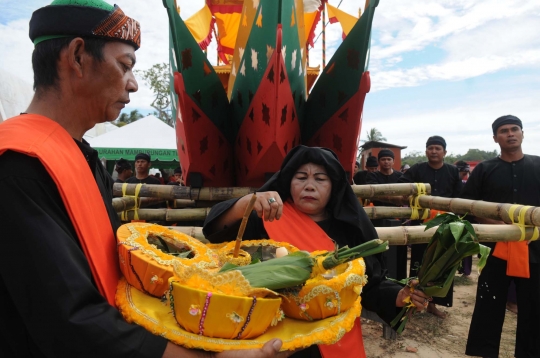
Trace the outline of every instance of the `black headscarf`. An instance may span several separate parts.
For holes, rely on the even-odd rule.
[[[332,183],[331,197],[327,205],[328,212],[335,220],[347,223],[360,231],[364,238],[378,238],[377,234],[367,215],[361,206],[349,183],[348,183],[345,170],[341,165],[336,154],[331,149],[316,147],[307,147],[302,145],[298,145],[290,151],[284,159],[280,171],[276,173],[258,190],[259,192],[272,191],[277,191],[284,202],[291,197],[290,190],[290,185],[293,178],[300,166],[310,163],[321,165],[325,168]]]

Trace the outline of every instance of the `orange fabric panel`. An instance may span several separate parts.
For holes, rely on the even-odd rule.
[[[205,49],[206,49],[211,40],[214,21],[212,14],[208,6],[206,4],[203,8],[194,14],[184,22],[190,32],[203,51]]]
[[[507,276],[530,278],[529,263],[529,253],[527,241],[521,241],[517,242],[497,242],[493,252],[493,256],[507,261]]]
[[[39,159],[46,169],[57,186],[67,211],[71,219],[88,262],[98,289],[111,305],[115,306],[115,292],[120,276],[117,255],[115,238],[103,199],[86,160],[75,142],[68,132],[57,123],[46,117],[33,114],[27,114],[12,118],[0,124],[0,155],[7,150],[13,150]]]
[[[358,18],[343,11],[327,3],[326,3],[328,14],[329,19],[335,18],[341,24],[343,32],[346,36],[350,32],[358,20]]]

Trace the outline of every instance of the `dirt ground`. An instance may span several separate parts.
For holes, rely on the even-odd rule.
[[[368,358],[399,358],[403,357],[436,358],[443,358],[466,357],[464,353],[466,344],[470,321],[474,307],[478,275],[476,266],[477,258],[473,258],[473,272],[468,278],[457,275],[455,280],[453,308],[441,308],[448,315],[444,320],[427,313],[417,313],[407,324],[405,331],[394,340],[387,340],[382,337],[382,324],[362,318],[362,327],[366,354]],[[501,339],[500,358],[513,358],[517,317],[514,313],[507,311]],[[408,351],[416,349],[416,354]]]

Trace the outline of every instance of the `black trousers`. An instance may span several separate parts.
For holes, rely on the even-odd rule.
[[[411,247],[410,275],[410,277],[417,276],[417,268],[421,265],[423,258],[424,253],[427,248],[428,244],[412,244]],[[449,307],[452,307],[453,303],[453,282],[446,296],[444,297],[434,297],[432,302],[438,305]]]
[[[518,313],[515,352],[515,357],[519,358],[530,357],[540,357],[540,263],[530,263],[530,279],[506,276],[506,261],[489,255],[486,265],[478,279],[476,302],[470,327],[466,350],[466,355],[488,357],[499,357],[500,340],[505,314],[508,290],[511,280],[515,282],[517,294]]]

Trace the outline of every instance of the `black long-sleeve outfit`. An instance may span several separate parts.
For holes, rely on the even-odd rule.
[[[0,156],[0,232],[2,244],[0,251],[0,357],[162,357],[167,342],[164,338],[153,335],[141,327],[126,323],[117,310],[106,302],[95,286],[90,269],[74,228],[55,184],[39,160],[19,153],[8,151]],[[97,152],[85,144],[77,142],[89,164],[106,205],[114,231],[118,226],[118,218],[112,207],[112,180],[102,167],[97,158]],[[92,216],[92,208],[88,208],[88,215]]]
[[[540,357],[540,307],[538,303],[540,299],[540,240],[529,243],[529,262],[530,278],[522,278],[507,276],[506,271],[507,262],[490,254],[486,264],[479,277],[475,304],[466,349],[466,355],[490,357],[498,357],[502,329],[504,321],[508,289],[511,282],[515,282],[518,308],[518,317],[516,337],[515,357]],[[472,172],[460,196],[465,199],[536,206],[540,206],[540,156],[525,155],[522,159],[514,162],[507,162],[499,158],[495,158],[479,163]],[[485,243],[493,249],[495,243]]]
[[[428,164],[428,162],[423,162],[414,165],[398,179],[398,183],[429,183],[431,186],[431,195],[451,198],[458,196],[462,188],[462,182],[459,176],[459,171],[455,166],[445,163],[440,169],[435,169]],[[416,276],[417,273],[416,266],[422,263],[422,259],[428,244],[416,244],[411,246],[411,255],[410,276]],[[453,284],[445,298],[434,298],[433,303],[446,306],[451,307],[453,303]],[[420,221],[414,224],[419,225]]]

